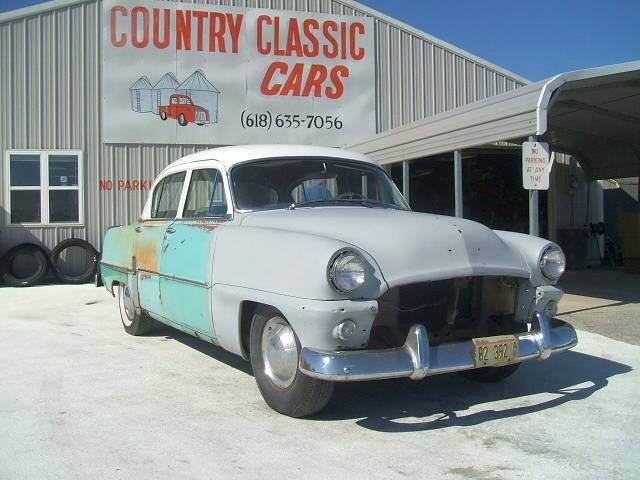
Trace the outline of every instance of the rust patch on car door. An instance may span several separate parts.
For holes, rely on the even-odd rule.
[[[137,268],[152,272],[158,272],[160,254],[159,253],[159,245],[154,241],[140,241],[135,243],[134,254],[137,264]]]

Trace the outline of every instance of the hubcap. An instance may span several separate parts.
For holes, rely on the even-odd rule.
[[[126,319],[124,319],[127,325],[131,325],[135,316],[135,308],[134,303],[129,289],[126,285],[122,291],[123,303],[125,314]]]
[[[263,330],[261,343],[264,368],[264,372],[276,387],[282,389],[287,389],[293,382],[297,371],[298,359],[298,353],[295,335],[292,329],[283,318],[278,317],[274,317],[267,321]]]

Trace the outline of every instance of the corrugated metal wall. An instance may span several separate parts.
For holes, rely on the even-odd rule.
[[[175,159],[206,147],[201,146],[103,145],[100,134],[100,91],[101,71],[100,52],[102,23],[100,2],[95,0],[13,20],[0,24],[0,142],[3,164],[0,174],[0,197],[3,205],[6,168],[4,157],[7,149],[76,149],[84,151],[85,210],[84,227],[24,227],[3,225],[5,216],[0,214],[0,243],[6,247],[21,241],[38,239],[51,248],[62,240],[71,236],[85,238],[99,248],[104,230],[111,225],[128,223],[136,219],[148,192],[117,190],[117,179],[152,180],[162,168]],[[383,131],[515,88],[522,83],[460,54],[380,19],[375,18],[377,130]],[[198,2],[203,3],[364,16],[364,11],[337,0],[229,0]],[[112,191],[100,191],[99,180],[116,181]]]

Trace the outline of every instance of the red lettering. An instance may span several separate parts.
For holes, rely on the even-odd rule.
[[[357,37],[365,34],[365,25],[359,22],[353,22],[350,27],[350,55],[352,59],[358,61],[363,59],[365,55],[365,48],[356,48]]]
[[[266,55],[270,54],[272,45],[271,42],[264,42],[264,25],[272,25],[272,21],[270,17],[266,15],[260,15],[257,20],[257,49],[260,54]]]
[[[333,21],[327,21],[323,23],[323,33],[328,42],[330,43],[332,48],[330,50],[330,46],[325,44],[323,47],[323,52],[324,56],[330,59],[336,58],[339,53],[339,46],[338,42],[331,32],[337,32],[339,26]]]
[[[111,21],[110,25],[111,29],[111,40],[112,44],[116,47],[122,47],[126,45],[127,39],[126,33],[122,33],[118,38],[117,31],[117,13],[120,13],[123,17],[128,15],[126,7],[120,6],[116,6],[111,9]]]
[[[347,23],[345,22],[341,22],[340,26],[341,40],[340,45],[341,57],[344,61],[345,60],[347,59],[347,45],[348,41],[347,36]]]
[[[281,91],[280,90],[280,95],[287,96],[291,93],[295,96],[300,96],[304,77],[304,63],[296,63],[292,69],[290,74]]]
[[[334,67],[331,71],[330,78],[333,83],[334,87],[327,87],[325,91],[327,98],[332,99],[337,99],[341,98],[344,92],[344,85],[341,77],[348,78],[350,74],[349,68],[343,65],[339,65]]]
[[[110,180],[99,180],[99,189],[102,191],[111,191],[113,187],[113,182]]]
[[[229,13],[227,15],[227,22],[229,26],[229,30],[231,34],[232,44],[232,53],[238,53],[239,49],[239,38],[243,21],[244,16],[243,14],[239,14],[235,16]]]
[[[132,183],[132,189],[135,190],[140,190],[140,182],[136,180],[135,179]]]
[[[264,95],[271,96],[277,95],[282,87],[282,83],[272,83],[273,78],[278,70],[282,75],[286,75],[288,70],[287,64],[283,62],[273,62],[269,67],[262,82],[261,87],[261,91]]]
[[[310,69],[304,90],[302,94],[303,96],[308,97],[311,93],[312,89],[314,97],[322,97],[322,86],[328,75],[327,72],[327,67],[323,65],[313,64]]]
[[[319,30],[319,24],[317,20],[313,19],[306,19],[303,23],[303,27],[304,35],[308,41],[309,44],[305,44],[303,48],[304,56],[309,57],[317,57],[319,52],[319,43],[316,35],[313,30]]]
[[[131,36],[132,34],[131,42],[134,47],[139,48],[145,48],[149,42],[149,13],[147,9],[143,7],[134,7],[131,11]],[[142,34],[142,39],[139,38],[139,25],[140,21],[139,16],[141,16],[142,26],[143,31]]]
[[[283,56],[286,54],[285,50],[281,48],[280,43],[280,17],[275,17],[273,21],[274,21],[274,48],[273,53],[277,56]]]
[[[191,50],[191,11],[176,10],[176,26],[177,50]]]
[[[204,47],[204,20],[209,17],[209,12],[205,11],[193,11],[193,17],[195,17],[197,25],[197,40],[196,47],[198,51],[203,51]],[[213,25],[211,28],[213,29]]]
[[[286,55],[290,57],[295,50],[296,56],[301,57],[303,54],[300,35],[298,22],[296,18],[290,18],[287,39],[287,44]]]
[[[117,184],[117,188],[118,190],[122,190],[124,188],[125,182],[124,180],[118,180]]]
[[[160,8],[153,8],[153,43],[156,48],[162,49],[167,48],[170,42],[170,31],[171,9],[163,9],[163,38],[164,39],[160,40]]]
[[[215,51],[226,52],[226,48],[224,35],[226,30],[225,18],[225,14],[216,12],[211,12],[210,17],[210,36],[209,51],[213,52]]]

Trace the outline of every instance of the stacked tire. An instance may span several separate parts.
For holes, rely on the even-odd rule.
[[[15,287],[27,287],[42,283],[47,277],[51,268],[58,279],[65,283],[79,284],[91,281],[96,273],[99,254],[92,245],[84,240],[76,238],[71,238],[61,242],[52,250],[50,257],[40,246],[33,244],[22,244],[15,247],[5,254],[0,261],[0,277],[5,285]]]

